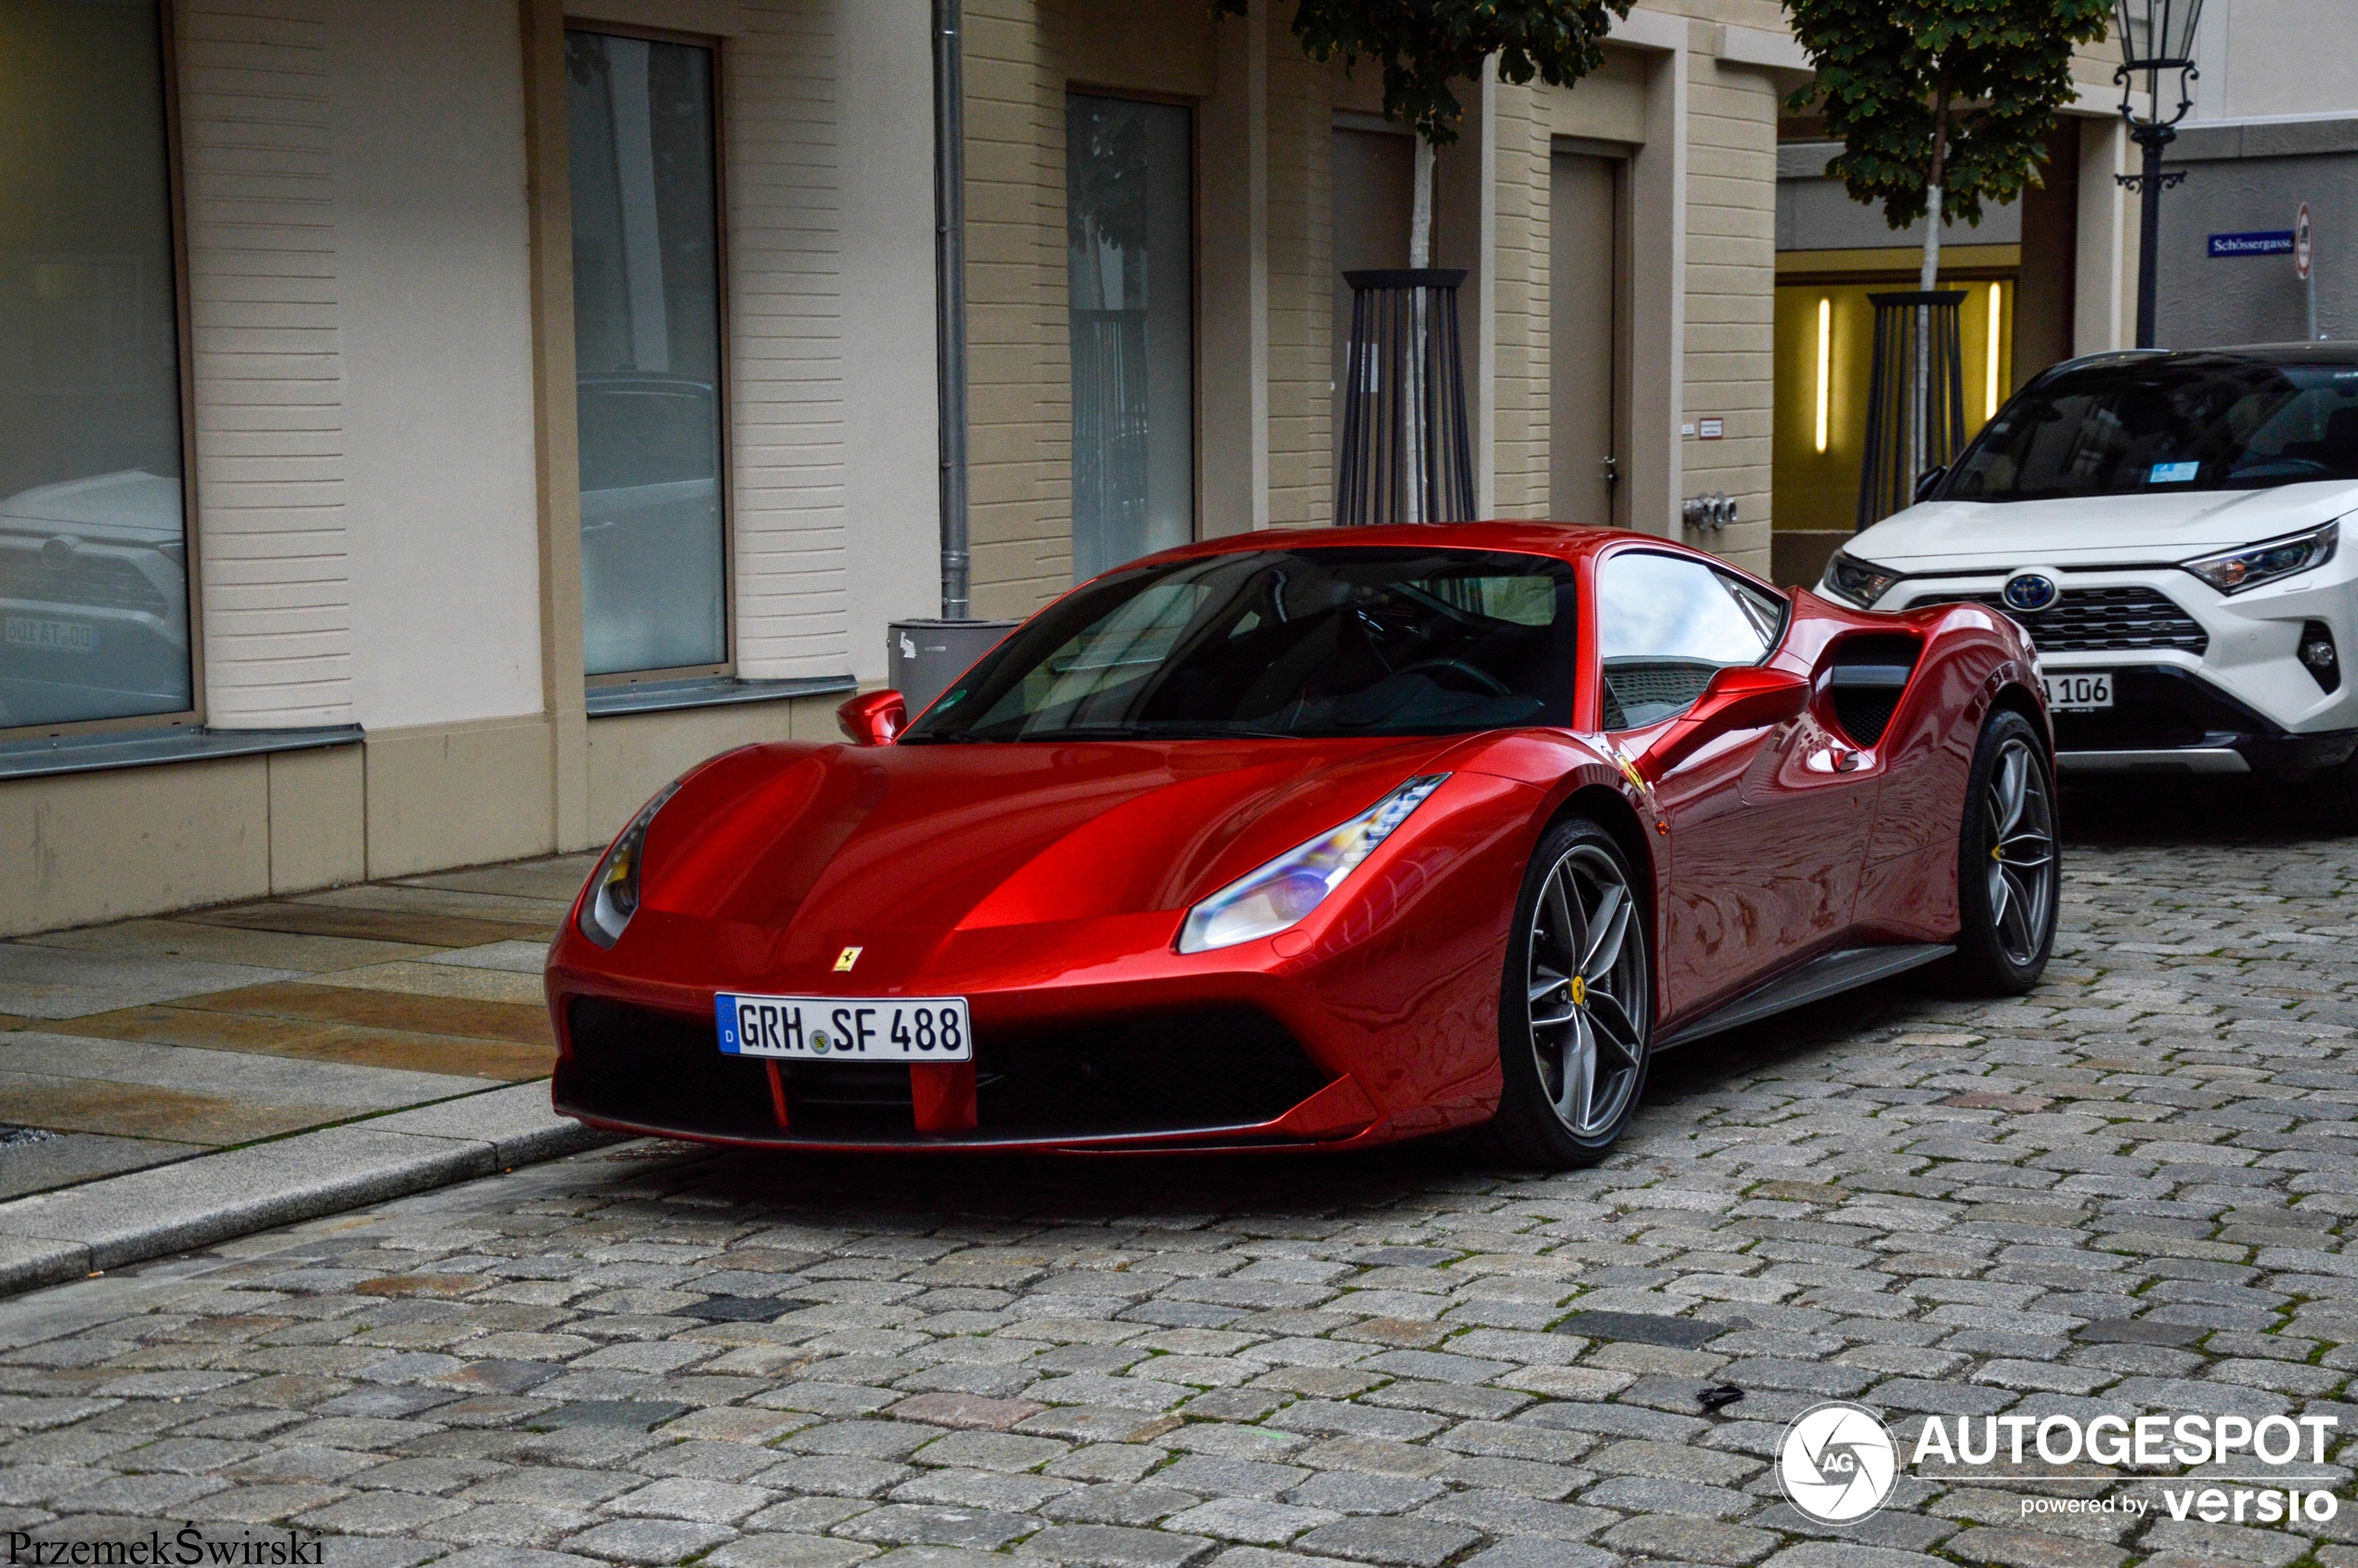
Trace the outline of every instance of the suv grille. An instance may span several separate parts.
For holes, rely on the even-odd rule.
[[[1950,603],[1976,603],[2010,616],[2029,631],[2041,650],[2054,652],[2169,649],[2200,655],[2208,650],[2208,636],[2199,624],[2166,595],[2142,585],[2064,589],[2055,606],[2032,616],[2012,611],[1999,593],[1939,594],[1912,602],[1908,607]]]
[[[1328,1082],[1282,1025],[1254,1008],[1218,1007],[1015,1034],[977,1030],[978,1135],[1136,1133],[1252,1124],[1275,1119]],[[571,1056],[560,1067],[555,1098],[571,1109],[681,1133],[759,1138],[777,1136],[764,1062],[720,1054],[713,1024],[589,997],[574,999],[569,1013]],[[915,1137],[908,1069],[900,1066],[796,1061],[782,1066],[793,1134],[901,1141]]]

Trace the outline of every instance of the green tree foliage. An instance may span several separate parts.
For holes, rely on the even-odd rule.
[[[1983,199],[2009,202],[2034,180],[2059,109],[2075,96],[2069,67],[2075,46],[2105,37],[2111,0],[1784,0],[1795,36],[1818,69],[1815,83],[1788,100],[1794,112],[1819,111],[1846,149],[1828,165],[1856,201],[1882,203],[1889,226],[1902,229],[1926,214],[1928,186],[1940,189],[1944,218],[1978,224]]]
[[[1500,78],[1518,84],[1536,78],[1553,86],[1569,86],[1599,66],[1612,17],[1626,15],[1633,0],[1297,0],[1292,30],[1310,57],[1322,62],[1340,55],[1349,69],[1364,57],[1382,62],[1385,113],[1438,148],[1455,141],[1464,110],[1448,83],[1476,79],[1486,58],[1496,55]],[[1245,16],[1250,0],[1211,0],[1215,13]]]

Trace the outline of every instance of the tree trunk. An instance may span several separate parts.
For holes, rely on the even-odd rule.
[[[1942,219],[1947,132],[1950,93],[1945,66],[1938,76],[1933,109],[1933,146],[1927,175],[1926,231],[1920,271],[1920,291],[1929,292],[1937,288]],[[1915,312],[1914,369],[1907,457],[1911,484],[1925,471],[1931,447],[1930,416],[1932,407],[1930,334],[1932,314],[1928,305],[1919,305]]]
[[[1404,512],[1404,521],[1426,522],[1426,451],[1434,427],[1430,409],[1431,390],[1425,376],[1429,336],[1428,292],[1419,288],[1411,292],[1413,315],[1405,395],[1412,412],[1405,434],[1409,484]],[[1414,185],[1409,241],[1409,265],[1414,269],[1431,266],[1433,188],[1436,161],[1435,149],[1419,135],[1414,142]]]

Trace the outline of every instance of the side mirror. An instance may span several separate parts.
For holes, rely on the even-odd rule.
[[[1635,765],[1649,784],[1658,781],[1682,761],[1713,740],[1726,733],[1784,723],[1799,717],[1808,702],[1812,685],[1807,678],[1787,671],[1761,667],[1734,667],[1717,670],[1697,701],[1657,737]]]
[[[864,746],[888,745],[908,724],[906,701],[900,693],[887,689],[853,696],[836,709],[840,729],[854,744]]]
[[[1949,472],[1948,467],[1944,465],[1926,470],[1918,476],[1912,491],[1912,501],[1919,502],[1925,501]]]

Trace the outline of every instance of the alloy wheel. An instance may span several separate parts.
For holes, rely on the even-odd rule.
[[[1637,900],[1614,858],[1595,844],[1576,844],[1550,868],[1535,905],[1528,947],[1527,982],[1529,1038],[1543,1089],[1562,1126],[1580,1138],[1596,1137],[1617,1124],[1641,1078],[1651,1021],[1643,929]]]
[[[2027,741],[2015,736],[2004,741],[1989,776],[1985,801],[1989,861],[1987,870],[1989,912],[1996,941],[2006,960],[2020,968],[2037,962],[2054,906],[2057,867],[2052,803],[2044,773]]]

